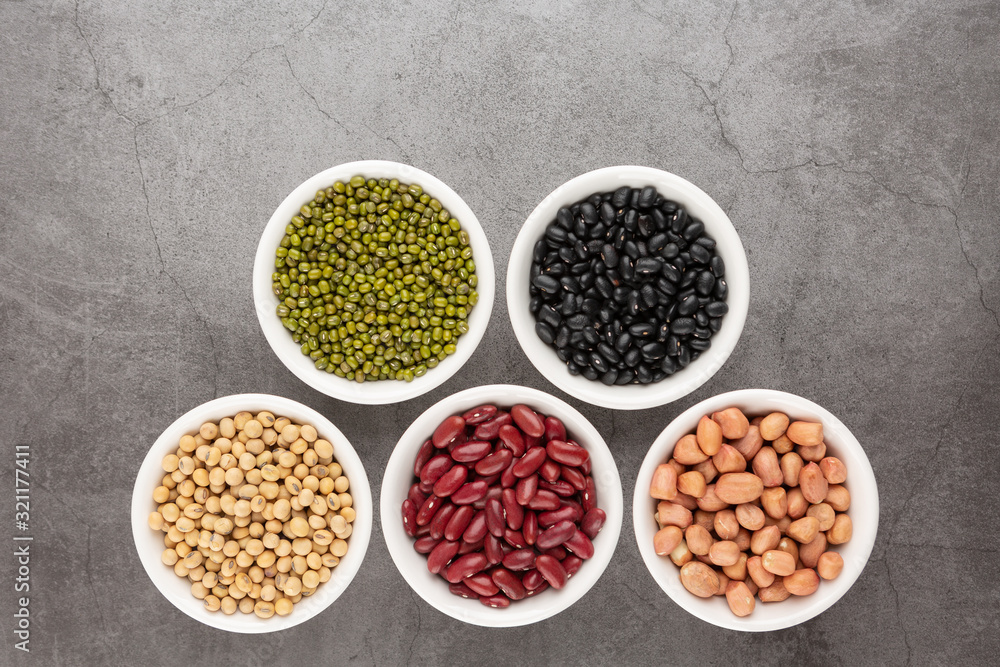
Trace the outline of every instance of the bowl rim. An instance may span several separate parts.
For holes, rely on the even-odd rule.
[[[390,556],[409,587],[433,608],[460,621],[484,627],[518,627],[547,619],[566,609],[586,595],[604,573],[618,546],[624,514],[624,501],[620,476],[611,451],[598,431],[581,413],[561,399],[536,389],[515,385],[483,385],[461,391],[440,400],[418,416],[402,435],[394,448],[384,472],[380,499],[382,530]],[[607,513],[606,523],[594,541],[595,554],[561,590],[546,590],[543,595],[519,601],[505,609],[489,608],[474,600],[463,599],[451,594],[442,580],[426,571],[426,557],[412,550],[413,539],[405,534],[400,519],[400,507],[410,484],[394,486],[395,479],[413,479],[412,466],[417,450],[442,419],[485,403],[515,404],[524,403],[546,414],[559,417],[580,444],[585,445],[594,459],[594,477],[601,509]],[[508,401],[496,400],[507,396]]]
[[[664,592],[685,611],[716,626],[739,631],[760,632],[784,629],[810,620],[839,601],[860,576],[870,557],[877,535],[879,516],[879,499],[876,479],[870,461],[853,433],[832,413],[809,399],[783,391],[756,388],[732,391],[710,397],[694,405],[673,419],[662,431],[651,446],[638,472],[633,499],[633,525],[639,551],[649,573]],[[763,406],[756,408],[747,408],[747,412],[783,411],[793,419],[819,419],[824,425],[824,439],[829,449],[845,462],[850,473],[845,485],[851,489],[852,540],[836,549],[844,559],[844,569],[835,580],[821,582],[820,591],[810,596],[790,599],[775,605],[758,604],[750,616],[739,618],[732,614],[723,595],[705,600],[692,595],[679,584],[678,569],[669,559],[656,555],[652,548],[652,537],[657,528],[652,516],[655,504],[648,491],[653,472],[682,435],[692,432],[701,416],[726,407]],[[856,510],[859,499],[866,504],[866,513],[861,513]],[[776,611],[766,614],[760,614],[764,609]]]
[[[184,614],[208,626],[236,633],[255,634],[274,632],[304,623],[326,609],[336,601],[355,577],[366,555],[371,536],[374,509],[369,482],[361,459],[344,434],[328,419],[312,408],[288,398],[260,393],[247,393],[220,397],[194,407],[173,421],[157,438],[147,452],[138,470],[133,487],[130,508],[132,543],[147,575],[159,593]],[[196,432],[199,426],[189,427],[192,423],[231,416],[242,410],[256,411],[263,409],[313,424],[324,438],[334,444],[336,461],[342,466],[350,481],[354,506],[359,508],[349,540],[349,550],[332,573],[331,579],[319,587],[314,595],[301,600],[288,616],[260,619],[255,615],[238,613],[231,616],[205,610],[202,603],[191,595],[186,584],[180,590],[173,582],[186,582],[160,561],[161,539],[147,524],[147,517],[155,508],[148,480],[162,477],[161,460],[166,453],[173,451],[181,435]],[[158,551],[150,548],[152,543],[160,544]]]
[[[524,222],[515,240],[508,264],[506,280],[506,297],[509,317],[519,344],[533,365],[549,382],[568,394],[594,405],[613,409],[633,410],[657,407],[674,401],[694,391],[710,379],[722,366],[732,353],[742,333],[749,307],[749,270],[742,242],[728,215],[708,194],[684,178],[663,170],[635,165],[621,165],[597,169],[577,176],[556,188],[539,203]],[[528,308],[528,277],[534,243],[540,238],[560,207],[577,201],[595,192],[608,192],[624,185],[639,187],[652,184],[665,196],[680,203],[705,223],[706,229],[716,241],[720,254],[724,255],[729,293],[727,300],[730,309],[723,321],[722,328],[712,337],[712,347],[682,371],[654,384],[607,387],[599,382],[571,375],[551,347],[541,342],[534,331],[534,319]]]
[[[274,353],[289,371],[312,388],[336,399],[358,404],[377,405],[401,402],[423,395],[444,383],[464,365],[476,350],[487,330],[494,304],[496,284],[495,268],[488,237],[471,208],[452,188],[431,174],[407,164],[384,160],[363,160],[340,164],[321,171],[297,186],[277,207],[262,230],[253,265],[252,284],[255,311],[262,331]],[[357,383],[316,369],[310,359],[304,355],[273,312],[278,302],[272,291],[271,278],[274,267],[274,252],[291,217],[323,187],[357,174],[370,178],[396,178],[405,183],[416,183],[440,201],[461,223],[462,227],[469,235],[476,266],[478,301],[469,316],[469,331],[461,336],[455,352],[424,375],[410,382],[386,381]]]

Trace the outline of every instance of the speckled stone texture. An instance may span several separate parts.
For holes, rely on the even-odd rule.
[[[14,563],[10,548],[0,549],[0,665],[320,664],[750,664],[994,664],[1000,649],[998,388],[1000,156],[1000,2],[810,1],[603,2],[469,3],[428,2],[142,3],[54,0],[0,2],[0,267],[0,380],[6,407],[0,415],[0,538],[13,536],[13,453],[16,443],[32,447],[32,654],[13,650]],[[611,443],[629,501],[640,462],[657,434],[678,412],[713,394],[745,387],[777,388],[809,397],[839,416],[865,446],[877,475],[883,507],[878,541],[863,576],[837,605],[803,626],[757,636],[720,630],[685,613],[659,590],[641,562],[628,515],[614,560],[586,598],[556,617],[522,629],[484,630],[449,619],[412,594],[388,556],[378,523],[362,571],[334,607],[302,626],[270,636],[236,636],[204,627],[175,610],[148,581],[133,548],[127,511],[134,477],[149,445],[175,417],[212,397],[249,391],[272,392],[312,405],[335,421],[361,453],[376,493],[394,441],[424,408],[458,390],[483,383],[520,383],[562,395],[529,365],[512,334],[502,296],[507,253],[525,216],[553,188],[584,171],[615,164],[644,164],[678,173],[702,187],[728,211],[746,246],[752,281],[750,317],[734,356],[710,382],[675,404],[635,413],[599,409],[571,399]],[[397,406],[367,407],[341,403],[309,389],[278,363],[258,328],[250,292],[250,266],[260,231],[276,205],[301,181],[330,165],[368,157],[406,161],[443,179],[467,200],[488,232],[501,282],[491,328],[471,361],[442,388]]]

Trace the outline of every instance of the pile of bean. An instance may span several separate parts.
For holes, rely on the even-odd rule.
[[[655,469],[649,493],[658,502],[656,519],[660,528],[654,538],[655,553],[669,557],[680,569],[680,582],[694,595],[705,598],[724,594],[734,615],[747,617],[755,608],[755,596],[763,602],[783,601],[791,596],[808,596],[818,589],[821,579],[835,579],[845,565],[840,554],[828,547],[847,543],[852,536],[852,522],[847,513],[851,496],[843,485],[847,475],[846,466],[838,458],[826,455],[822,423],[791,421],[787,415],[776,412],[750,420],[735,406],[702,418],[695,433],[686,435],[676,443],[671,460]]]
[[[543,342],[554,347],[570,373],[608,384],[655,383],[684,368],[708,349],[728,310],[724,263],[702,222],[690,216],[678,203],[663,198],[653,187],[631,188],[625,186],[613,192],[598,193],[558,211],[557,217],[534,247],[530,286],[530,309],[536,320],[536,333]]]
[[[507,412],[486,404],[444,420],[420,449],[414,464],[415,480],[402,507],[402,522],[408,535],[415,538],[414,550],[427,555],[428,570],[447,579],[451,593],[497,608],[509,607],[510,603],[539,593],[550,586],[559,590],[594,552],[592,539],[600,532],[607,515],[598,506],[588,450],[569,438],[560,419],[539,415],[526,405],[515,405]]]
[[[410,381],[421,376],[455,351],[458,338],[468,331],[468,315],[478,299],[476,271],[468,234],[446,208],[415,184],[403,184],[394,179],[368,179],[356,175],[346,183],[340,181],[321,191],[291,219],[276,251],[275,270],[272,276],[274,294],[280,299],[276,314],[318,369],[360,382],[390,379]]]
[[[294,604],[330,579],[331,571],[346,553],[355,515],[348,479],[334,458],[334,447],[309,424],[301,425],[263,410],[255,416],[248,412],[201,425],[199,432],[181,437],[176,451],[163,457],[162,467],[166,474],[152,496],[158,507],[148,517],[150,529],[165,532],[162,562],[191,582],[191,592],[210,611],[254,613],[261,618],[290,615]]]

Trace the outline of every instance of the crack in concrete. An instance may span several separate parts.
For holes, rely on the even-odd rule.
[[[901,609],[899,593],[893,580],[892,570],[887,559],[884,563],[886,570],[886,580],[894,596],[896,613],[896,617],[899,622],[903,637],[903,641],[907,650],[907,658],[906,665],[912,664],[913,649],[910,642],[909,634],[903,620],[901,613]]]

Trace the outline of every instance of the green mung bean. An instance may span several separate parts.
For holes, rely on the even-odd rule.
[[[390,379],[413,381],[455,351],[457,338],[468,331],[468,317],[477,300],[475,266],[469,235],[447,209],[418,185],[354,175],[348,182],[337,182],[319,192],[292,217],[275,252],[275,270],[272,275],[273,291],[280,301],[275,312],[305,356],[312,358],[317,369],[360,382]]]

